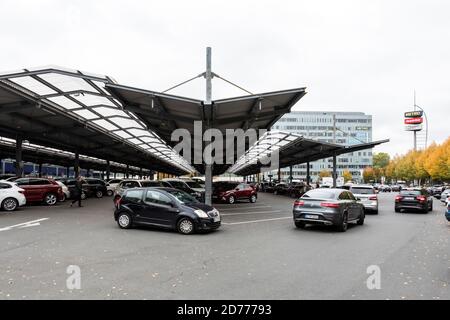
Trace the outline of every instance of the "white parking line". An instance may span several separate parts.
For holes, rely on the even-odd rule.
[[[37,226],[39,226],[41,221],[44,221],[50,219],[48,218],[44,218],[36,220],[26,222],[15,225],[2,228],[0,228],[0,232],[3,231],[8,231],[13,229],[14,228],[21,228],[19,229],[25,228]]]
[[[219,208],[215,207],[221,211],[231,211],[235,210],[251,208],[251,209],[270,208],[272,207],[268,205],[266,206],[251,206],[241,207],[225,208]]]
[[[228,225],[235,225],[246,224],[262,222],[274,221],[279,220],[292,219],[292,217],[280,217],[282,218],[265,219],[249,221],[240,222],[228,223],[223,223],[221,224]]]
[[[244,215],[258,214],[269,213],[277,213],[282,211],[280,210],[274,210],[270,211],[261,211],[251,212],[233,213],[229,213],[221,214],[221,216],[227,216]]]

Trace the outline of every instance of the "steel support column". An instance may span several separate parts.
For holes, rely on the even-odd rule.
[[[207,46],[206,55],[206,70],[205,74],[206,84],[206,96],[205,107],[208,108],[212,105],[212,69],[211,48]],[[212,164],[205,164],[205,204],[210,205],[212,204],[212,183],[213,177],[212,173],[213,169],[212,168]],[[208,122],[208,130],[212,124]]]
[[[126,168],[126,170],[125,175],[128,180],[129,176],[129,166],[127,163]]]
[[[21,136],[17,136],[16,139],[16,159],[15,170],[16,176],[21,177],[23,177],[24,172],[22,156],[22,151],[23,139]]]
[[[80,174],[79,161],[79,152],[77,151],[75,152],[74,167],[74,174],[75,178],[78,178]]]
[[[67,166],[66,169],[66,177],[69,178],[70,178],[70,166]]]
[[[293,168],[291,165],[289,168],[289,182],[292,183],[293,177]]]
[[[310,185],[311,180],[310,173],[310,162],[307,162],[306,181],[307,185]]]
[[[38,165],[38,177],[41,178],[42,176],[42,165],[41,161]]]
[[[336,188],[337,186],[337,158],[335,154],[333,157],[333,174],[332,172],[333,178],[333,188]]]
[[[279,166],[278,171],[277,175],[278,173],[278,183],[281,183],[281,169]]]
[[[106,180],[108,180],[109,182],[110,178],[110,172],[111,174],[110,169],[110,162],[111,161],[107,160],[106,173]]]

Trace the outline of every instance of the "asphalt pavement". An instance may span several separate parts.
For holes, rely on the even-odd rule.
[[[296,229],[292,220],[292,198],[260,193],[257,203],[220,204],[216,206],[222,214],[223,225],[218,231],[206,234],[184,236],[171,231],[143,228],[120,230],[113,219],[113,204],[111,198],[88,199],[82,208],[70,208],[68,202],[52,207],[32,205],[11,213],[0,212],[0,299],[450,299],[450,250],[449,246],[450,224],[444,219],[444,206],[435,200],[434,211],[429,213],[394,213],[394,193],[380,194],[380,215],[367,215],[364,226],[351,226],[345,234],[328,227],[311,227],[304,230]],[[81,274],[80,289],[67,289],[68,266],[79,266]],[[380,269],[380,289],[368,289],[367,282],[371,265]]]

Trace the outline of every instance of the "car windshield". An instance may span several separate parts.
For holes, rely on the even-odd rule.
[[[421,195],[421,191],[417,190],[402,190],[400,193],[400,195],[407,196],[416,196]]]
[[[185,192],[184,192],[180,190],[167,190],[167,192],[168,192],[176,198],[179,202],[184,203],[198,203],[199,201]]]
[[[353,194],[375,194],[375,191],[371,188],[353,187],[351,187],[350,190]]]
[[[186,181],[186,183],[189,187],[194,188],[202,188],[202,186],[196,181]]]
[[[302,198],[325,199],[335,199],[336,197],[336,196],[335,192],[327,190],[319,189],[315,189],[317,190],[313,190],[309,191],[302,196]]]

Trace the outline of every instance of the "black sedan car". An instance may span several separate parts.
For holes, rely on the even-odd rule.
[[[346,232],[349,222],[355,222],[359,225],[364,225],[365,215],[363,204],[359,203],[352,193],[346,190],[330,188],[328,189],[316,189],[309,191],[294,202],[293,213],[294,222],[297,228],[305,228],[307,224],[336,226],[340,232]]]
[[[396,196],[395,201],[395,212],[401,212],[401,210],[418,210],[424,213],[428,213],[428,212],[433,210],[433,200],[432,195],[427,192],[426,189],[405,189],[400,192],[400,194]]]
[[[84,178],[82,188],[83,189],[82,196],[82,200],[88,197],[92,197],[101,198],[105,195],[107,195],[107,189],[106,182],[100,179],[92,178]],[[68,188],[71,194],[75,194],[74,190],[76,183],[76,179],[70,179],[60,178],[56,181],[60,181],[65,184]]]
[[[178,189],[157,187],[159,188],[136,188],[126,190],[122,196],[117,202],[114,217],[120,228],[125,229],[131,228],[135,225],[152,226],[177,230],[180,234],[191,234],[195,232],[214,230],[220,227],[221,223],[221,218],[219,212],[214,208],[204,204],[188,194]]]

